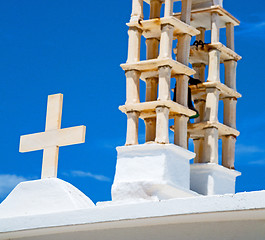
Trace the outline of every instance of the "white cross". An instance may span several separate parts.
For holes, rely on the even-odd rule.
[[[85,136],[86,126],[80,126],[62,129],[61,128],[62,107],[63,99],[63,94],[56,94],[54,95],[49,95],[48,99],[45,132],[38,133],[27,135],[21,136],[20,141],[20,152],[27,152],[39,150],[44,150],[43,153],[42,171],[41,178],[57,177],[58,157],[59,147],[64,146],[82,143],[86,142],[85,141]]]

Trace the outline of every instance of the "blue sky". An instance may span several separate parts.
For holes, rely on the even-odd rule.
[[[110,191],[115,171],[116,157],[115,147],[125,144],[126,118],[117,108],[125,102],[125,76],[119,65],[127,60],[127,28],[125,24],[129,20],[131,9],[131,0],[108,1],[66,0],[10,0],[0,2],[0,77],[1,81],[0,94],[0,144],[0,201],[4,199],[16,184],[20,181],[40,178],[42,156],[42,152],[18,153],[20,135],[44,131],[47,95],[58,93],[64,93],[64,103],[62,121],[62,128],[81,125],[87,125],[86,143],[60,148],[59,159],[58,177],[71,183],[91,198],[94,202],[110,200]],[[265,126],[264,93],[265,85],[264,81],[265,25],[264,17],[265,5],[263,0],[254,0],[252,4],[245,0],[224,1],[224,7],[242,22],[236,29],[236,51],[244,58],[238,63],[237,88],[244,98],[238,100],[237,127],[241,133],[237,141],[236,160],[236,169],[242,172],[242,176],[238,178],[236,189],[240,191],[251,191],[265,189],[265,153],[264,140]],[[144,140],[143,122],[140,122],[140,143]]]

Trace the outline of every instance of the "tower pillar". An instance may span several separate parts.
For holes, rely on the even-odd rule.
[[[209,127],[211,128],[206,128],[204,131],[204,145],[203,162],[207,162],[214,163],[218,164],[218,129],[214,127]],[[218,107],[220,91],[218,89],[214,88],[207,88],[206,91],[206,100],[204,114],[204,120],[205,122],[209,121],[210,122],[217,122],[218,120],[217,115],[218,117]]]
[[[216,88],[207,88],[206,91],[206,99],[204,113],[204,121],[218,121],[218,111],[219,99],[220,91]]]
[[[157,92],[158,82],[158,78],[147,78],[146,81],[146,102],[151,101],[156,101],[157,99]],[[146,118],[145,120],[146,138],[146,142],[155,141],[156,131],[156,117],[151,117],[153,118]]]
[[[209,52],[209,67],[208,80],[206,81],[213,81],[220,82],[220,51],[216,49],[211,49]],[[212,13],[211,18],[211,43],[218,43],[219,41],[219,35],[220,31],[219,28],[219,17],[218,13]]]
[[[159,58],[172,58],[172,52],[173,34],[173,26],[169,24],[163,24],[161,28],[162,28],[161,33],[160,45],[160,49]]]
[[[198,138],[193,140],[194,146],[194,151],[196,154],[196,155],[194,159],[194,163],[203,163],[203,149],[204,139],[202,138]]]
[[[187,127],[188,117],[187,117],[183,115],[176,115],[174,118],[174,130],[175,128],[174,135],[174,143],[177,145],[186,149],[188,148],[187,143]]]
[[[142,30],[136,27],[130,27],[128,31],[129,40],[128,47],[128,54],[127,63],[131,63],[138,62],[140,59],[140,52],[141,38]]]
[[[236,76],[237,62],[234,60],[229,60],[224,62],[225,72],[225,84],[229,87],[235,90],[236,90]]]
[[[228,135],[230,136],[223,136],[222,139],[222,165],[227,168],[232,169],[234,169],[235,155],[235,149],[236,137],[232,135]]]
[[[156,123],[156,137],[155,141],[158,143],[166,144],[169,143],[169,135],[168,131],[169,127],[169,110],[168,108],[163,106],[160,106],[156,108],[156,114],[157,118]]]
[[[130,21],[133,22],[133,21],[138,22],[138,21],[143,19],[144,15],[143,17],[143,0],[133,0],[132,3],[132,10],[131,17]]]
[[[132,112],[127,112],[127,129],[126,144],[125,144],[126,146],[131,145],[137,145],[138,143],[138,132],[139,116],[139,112],[135,111],[130,111]]]
[[[129,70],[131,71],[126,71],[125,76],[126,74],[126,104],[139,103],[140,101],[139,81],[140,76],[140,72],[136,70]]]
[[[172,16],[173,12],[173,0],[165,0],[164,16],[165,17],[167,17]]]
[[[150,19],[159,18],[160,18],[161,5],[162,5],[160,0],[151,0],[150,3]]]
[[[204,143],[203,162],[206,163],[214,163],[218,164],[218,129],[213,127],[211,128],[206,128],[205,130]]]

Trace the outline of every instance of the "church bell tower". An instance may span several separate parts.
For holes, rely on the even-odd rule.
[[[127,115],[127,133],[125,146],[117,148],[118,154],[115,179],[112,189],[112,199],[117,201],[131,198],[148,199],[165,199],[192,196],[199,194],[215,194],[219,191],[207,192],[208,182],[201,186],[195,186],[193,182],[206,177],[228,171],[230,182],[234,186],[235,177],[239,174],[232,167],[235,139],[239,134],[235,128],[235,109],[236,99],[241,96],[235,91],[235,78],[236,64],[240,57],[234,51],[234,45],[233,30],[238,21],[222,8],[222,1],[184,0],[180,1],[166,0],[132,0],[132,12],[128,27],[128,55],[126,63],[120,65],[126,74],[126,104],[118,108]],[[145,143],[138,145],[138,130],[139,120],[143,120],[145,124]],[[218,122],[218,105],[219,99],[224,100],[224,125]],[[219,42],[219,28],[227,27],[227,48]],[[223,166],[218,165],[218,138],[223,138]],[[225,63],[225,85],[220,82],[220,63]],[[140,81],[145,81],[145,101],[140,102]],[[196,156],[188,150],[188,138],[193,139]],[[211,31],[211,42],[205,45],[204,38],[206,29]],[[189,107],[188,100],[189,90],[194,101],[195,109]],[[192,76],[202,82],[189,87],[189,81]],[[140,55],[141,44],[146,44],[146,57]],[[150,11],[149,18],[144,18],[143,7],[148,7]],[[169,143],[169,133],[170,129],[174,131],[174,142]],[[173,10],[176,4],[181,5],[181,13],[174,13]],[[201,45],[192,45],[191,41],[194,36]],[[189,119],[198,113],[199,117],[191,124]],[[195,157],[194,167],[190,168],[189,160]],[[174,119],[174,125],[169,127],[169,119]],[[208,66],[208,78],[205,82],[206,66]],[[172,88],[176,84],[174,102]]]

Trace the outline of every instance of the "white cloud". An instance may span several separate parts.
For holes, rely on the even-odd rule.
[[[249,145],[237,144],[236,147],[236,152],[240,154],[251,153],[264,153],[265,151],[265,147],[264,149],[257,146]]]
[[[27,179],[21,176],[6,174],[0,174],[0,197],[7,194],[19,183],[23,181],[26,181]]]
[[[245,22],[241,23],[241,28],[236,31],[236,34],[242,35],[243,34],[252,33],[256,33],[254,34],[260,35],[260,32],[265,30],[265,21],[260,21],[262,22]],[[261,36],[263,36],[262,33]]]
[[[260,159],[262,160],[256,160],[248,162],[249,165],[265,165],[265,159]]]
[[[81,171],[75,170],[76,171],[71,171],[71,175],[75,177],[89,177],[94,179],[100,181],[110,182],[111,180],[111,179],[103,175],[99,175],[88,172]]]

